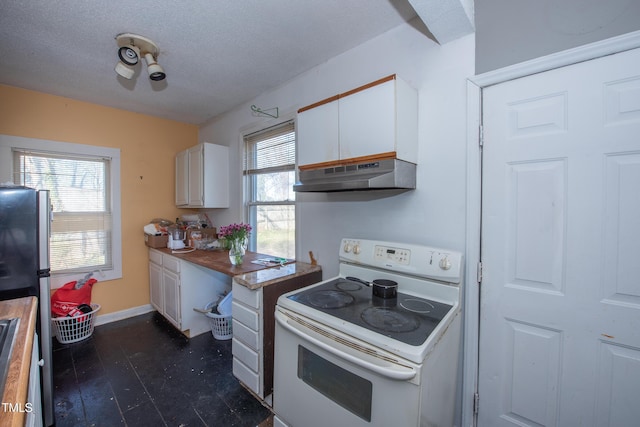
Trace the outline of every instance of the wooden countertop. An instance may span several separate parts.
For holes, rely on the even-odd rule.
[[[308,274],[314,272],[321,271],[321,266],[300,262],[294,262],[283,266],[274,267],[237,275],[233,277],[234,281],[247,287],[252,290],[280,282],[284,279],[288,279]]]
[[[276,264],[272,266],[268,265],[255,264],[251,261],[267,258],[273,258],[273,256],[249,251],[247,251],[242,264],[238,266],[233,266],[229,259],[228,250],[197,250],[187,253],[173,253],[171,249],[165,248],[154,248],[156,250],[203,267],[208,268],[232,277],[239,283],[252,289],[256,289],[279,281],[288,276],[295,275],[302,275],[310,272],[322,270],[320,266],[299,262],[292,259],[288,259],[283,266]]]
[[[25,297],[0,302],[0,319],[9,319],[16,318],[20,319],[10,359],[2,402],[14,404],[19,404],[23,411],[5,412],[0,408],[0,414],[3,426],[23,426],[25,421],[24,406],[27,402],[31,357],[34,342],[33,338],[35,328],[38,303],[36,297]]]

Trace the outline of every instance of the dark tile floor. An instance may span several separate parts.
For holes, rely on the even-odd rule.
[[[53,356],[55,427],[78,426],[128,426],[133,427],[158,426],[256,426],[270,417],[271,413],[240,385],[232,373],[231,341],[217,341],[210,333],[187,339],[158,314],[154,312],[96,327],[91,337],[78,343],[62,345],[54,338]]]

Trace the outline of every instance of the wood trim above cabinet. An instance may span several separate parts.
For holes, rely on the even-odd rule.
[[[298,110],[298,114],[299,113],[318,107],[335,101],[339,99],[340,95],[334,95],[334,96],[327,98],[307,106],[303,107]]]
[[[370,88],[384,83],[396,79],[396,73],[361,86],[343,93],[336,95],[330,97],[309,105],[301,108],[297,111],[300,113],[329,103],[356,93]]]
[[[356,93],[370,88],[387,82],[396,79],[396,75],[394,74],[380,79],[351,90],[338,95],[339,98],[343,98]]]
[[[397,158],[397,154],[394,150],[393,152],[380,153],[378,154],[345,159],[336,160],[332,161],[309,164],[299,166],[299,170],[310,170],[343,166],[355,164],[362,163],[372,162]]]

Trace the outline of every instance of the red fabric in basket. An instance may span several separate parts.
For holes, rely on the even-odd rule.
[[[65,284],[54,292],[51,298],[51,309],[53,317],[63,317],[69,315],[69,313],[82,304],[91,305],[91,296],[92,286],[98,281],[91,277],[80,289],[73,289],[78,281],[73,281]]]

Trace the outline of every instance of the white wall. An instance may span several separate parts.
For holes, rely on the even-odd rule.
[[[581,0],[549,0],[527,1],[499,0],[483,0],[475,2],[476,43],[476,70],[479,74],[564,50],[635,31],[640,29],[640,0],[611,0],[603,1]]]
[[[225,225],[242,219],[241,150],[241,135],[293,117],[298,108],[394,73],[402,78],[419,91],[419,156],[417,189],[398,195],[380,198],[373,193],[298,194],[298,228],[297,259],[309,262],[308,252],[312,251],[322,266],[325,279],[337,274],[337,252],[340,238],[347,237],[379,239],[400,242],[428,244],[463,251],[465,246],[466,151],[466,78],[474,75],[474,36],[470,35],[441,46],[435,43],[418,30],[419,26],[407,24],[394,29],[322,64],[273,90],[254,99],[202,126],[198,140],[231,146],[232,178],[231,209],[213,211],[215,226]],[[264,109],[279,107],[280,120],[253,117],[250,108],[252,104]]]

